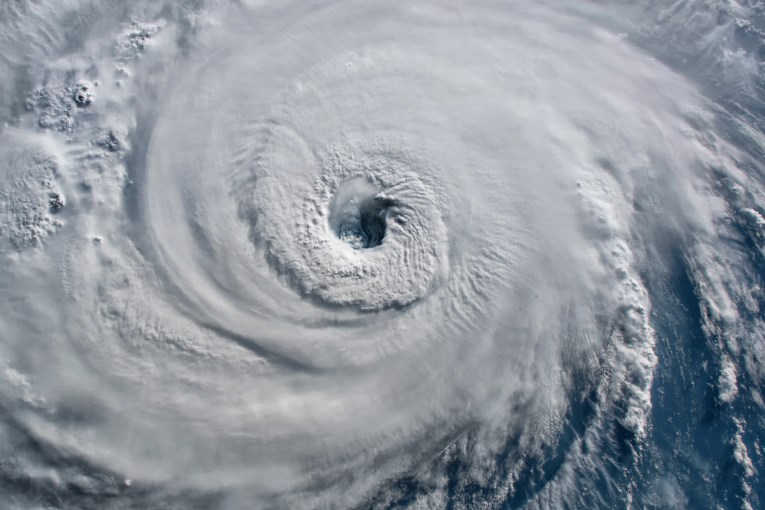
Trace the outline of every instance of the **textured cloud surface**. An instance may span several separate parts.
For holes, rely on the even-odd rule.
[[[551,2],[336,2],[185,3],[181,4],[22,2],[1,6],[0,172],[0,379],[1,492],[11,508],[274,508],[681,507],[709,502],[735,506],[757,505],[758,427],[763,375],[759,278],[764,226],[758,158],[762,146],[756,111],[759,63],[740,31],[756,32],[754,14],[739,6],[694,2],[637,8],[614,4],[567,7]],[[667,444],[671,387],[684,394],[692,410],[704,400],[693,395],[699,366],[710,379],[716,428],[675,424],[688,434],[716,434],[732,483],[698,495],[693,476],[704,476],[701,458],[683,479],[659,450],[675,458],[685,443]],[[697,329],[709,362],[671,365]],[[707,35],[703,45],[684,31]]]

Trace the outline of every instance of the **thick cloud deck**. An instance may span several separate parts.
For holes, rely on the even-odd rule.
[[[715,107],[685,79],[608,29],[608,10],[575,15],[551,4],[420,2],[410,5],[340,2],[312,5],[212,6],[188,15],[146,7],[118,29],[95,28],[81,44],[92,60],[55,66],[60,83],[29,91],[28,109],[0,137],[4,190],[0,197],[0,252],[9,262],[0,272],[5,304],[0,323],[12,336],[0,342],[4,439],[14,446],[3,484],[20,508],[31,499],[15,486],[19,479],[68,508],[325,508],[609,505],[594,481],[630,494],[636,484],[612,478],[611,465],[636,466],[651,429],[652,387],[659,362],[649,265],[665,254],[666,237],[676,236],[699,249],[685,259],[702,266],[721,212],[703,180],[709,167],[728,168],[733,149],[713,134]],[[720,382],[727,404],[736,399],[736,367],[726,347]],[[736,421],[736,459],[749,466],[743,427]],[[724,288],[726,279],[711,269],[704,277]],[[710,303],[725,303],[722,290],[710,293]],[[103,28],[117,15],[103,6]],[[760,217],[757,208],[747,202],[747,218]]]

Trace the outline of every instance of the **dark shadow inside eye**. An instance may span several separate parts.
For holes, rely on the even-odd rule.
[[[393,200],[378,195],[367,198],[358,203],[358,208],[349,214],[345,215],[344,220],[337,225],[336,232],[338,237],[356,249],[369,249],[379,246],[384,240],[387,229],[387,210],[395,204]]]

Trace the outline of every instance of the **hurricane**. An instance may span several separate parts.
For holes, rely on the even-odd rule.
[[[762,63],[765,20],[759,2],[695,0],[565,2],[555,1],[227,1],[5,0],[0,7],[0,504],[9,509],[191,509],[756,508],[763,504],[765,335],[763,327],[765,212]]]

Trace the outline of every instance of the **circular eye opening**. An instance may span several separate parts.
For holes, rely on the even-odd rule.
[[[394,205],[394,201],[377,192],[376,188],[371,184],[365,181],[352,181],[344,184],[337,192],[331,205],[329,221],[330,227],[337,236],[341,240],[357,250],[370,249],[381,245],[385,237],[387,229],[387,212]]]

